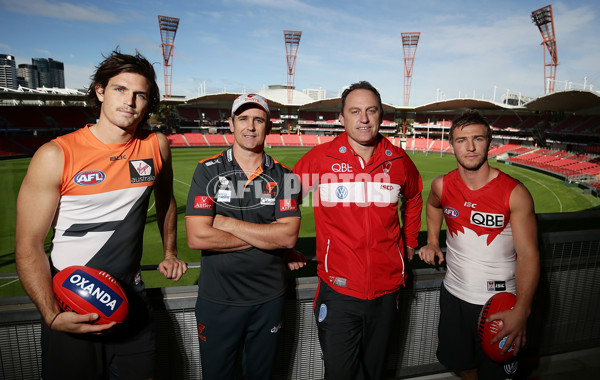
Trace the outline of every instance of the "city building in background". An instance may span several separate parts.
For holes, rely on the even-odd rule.
[[[19,87],[32,89],[43,88],[50,88],[65,89],[64,63],[50,58],[31,58],[32,64],[19,64],[17,69],[17,64],[14,56],[6,54],[0,54],[0,88],[18,91]]]
[[[63,62],[53,60],[52,58],[32,58],[32,65],[36,66],[39,73],[39,87],[54,88],[65,88],[64,70],[64,66]]]
[[[31,88],[36,88],[40,87],[39,74],[37,66],[30,64],[18,64],[18,77],[23,79],[24,83],[26,83],[21,86]]]
[[[15,58],[14,56],[5,54],[0,54],[0,87],[4,87],[12,89],[18,89],[17,76],[17,72]]]

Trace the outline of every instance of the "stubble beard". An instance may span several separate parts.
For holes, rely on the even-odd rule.
[[[465,163],[461,160],[459,160],[459,163],[465,170],[474,172],[479,170],[487,161],[487,155],[486,155],[482,157],[480,161],[479,161],[473,165],[465,165]]]

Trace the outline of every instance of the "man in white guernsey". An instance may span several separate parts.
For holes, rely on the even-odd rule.
[[[457,160],[457,169],[434,179],[426,206],[428,235],[427,244],[419,250],[421,260],[433,265],[446,261],[447,270],[440,292],[440,315],[437,356],[442,364],[459,373],[462,379],[515,379],[519,373],[517,353],[526,343],[526,326],[540,271],[537,241],[537,227],[532,196],[523,184],[488,164],[487,157],[492,135],[489,123],[478,111],[468,110],[454,120],[448,136]],[[495,343],[507,336],[503,351],[512,350],[511,360],[498,364],[485,356],[477,339],[477,321],[482,307],[491,296],[503,290],[517,295],[517,302],[513,309],[489,316],[487,321],[502,320],[503,327],[491,343]],[[446,241],[447,249],[446,258],[440,249],[439,239],[443,218],[447,227]]]

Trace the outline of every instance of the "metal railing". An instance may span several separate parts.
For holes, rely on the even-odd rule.
[[[538,357],[600,346],[600,248],[600,227],[571,231],[540,233],[542,274],[528,328],[528,346],[522,351],[525,356]],[[435,355],[439,314],[439,287],[445,273],[444,269],[424,268],[410,271],[408,286],[401,291],[400,306],[388,358],[388,376],[393,379],[447,371],[437,360]],[[149,294],[153,302],[158,343],[156,379],[201,379],[201,368],[194,309],[197,291],[195,286],[149,289]],[[273,379],[323,379],[324,370],[312,308],[313,299],[317,284],[317,277],[305,277],[292,280],[284,314],[284,324],[280,338]],[[38,379],[40,370],[40,324],[39,313],[27,297],[0,299],[0,379]],[[540,220],[560,224],[567,220],[563,214],[553,214]],[[600,220],[598,211],[591,215],[592,220]]]

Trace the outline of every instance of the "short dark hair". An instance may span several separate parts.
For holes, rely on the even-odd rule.
[[[486,136],[488,143],[488,147],[492,140],[492,132],[489,121],[478,111],[473,109],[467,109],[455,119],[452,123],[449,133],[449,140],[452,144],[454,131],[458,128],[462,128],[461,129],[470,125],[477,124],[483,125],[486,129]]]
[[[344,114],[343,113],[346,101],[347,96],[354,90],[363,89],[368,90],[374,93],[377,97],[380,111],[380,118],[379,122],[381,123],[383,119],[383,108],[380,94],[378,90],[367,81],[360,81],[351,85],[343,91],[341,98],[341,109],[340,113]]]
[[[97,99],[96,90],[97,87],[106,88],[110,79],[122,73],[135,73],[143,76],[147,79],[149,87],[148,102],[147,112],[140,123],[146,122],[150,115],[158,110],[160,103],[160,92],[157,84],[155,71],[152,64],[136,50],[135,55],[124,54],[116,49],[108,56],[103,56],[104,60],[96,67],[96,71],[91,78],[92,81],[88,89],[87,99],[97,118],[99,116],[102,103]]]

